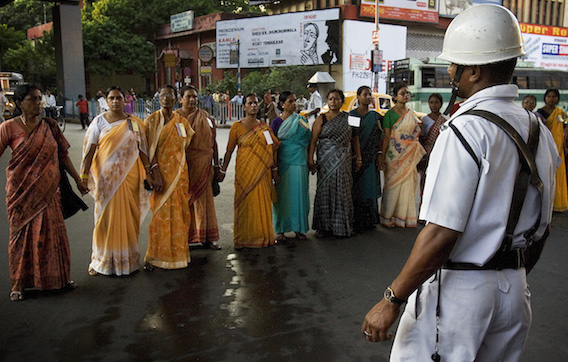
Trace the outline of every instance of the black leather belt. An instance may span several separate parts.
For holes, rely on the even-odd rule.
[[[443,266],[444,269],[459,270],[492,270],[515,269],[521,268],[525,266],[524,251],[519,248],[506,252],[499,252],[484,265],[480,266],[470,263],[465,263],[453,262],[449,259]]]

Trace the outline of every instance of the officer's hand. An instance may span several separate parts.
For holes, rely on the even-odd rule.
[[[400,305],[390,302],[383,298],[380,302],[373,307],[367,314],[364,321],[361,329],[367,340],[375,342],[389,340],[393,338],[393,333],[388,333],[388,329],[391,327],[398,317],[400,312]]]

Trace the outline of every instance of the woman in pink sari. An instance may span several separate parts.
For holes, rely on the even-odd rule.
[[[80,178],[69,157],[68,152],[69,144],[53,119],[41,118],[41,91],[34,85],[21,85],[16,90],[14,96],[17,107],[22,111],[22,115],[0,124],[0,157],[8,146],[12,149],[12,157],[7,169],[6,202],[10,229],[9,252],[9,271],[12,287],[9,299],[16,301],[24,299],[24,290],[28,288],[43,290],[61,289],[75,286],[70,279],[70,252],[62,210],[60,188],[60,161],[76,181],[80,192],[84,194],[88,191],[83,187]]]
[[[420,121],[414,111],[406,107],[406,103],[410,100],[410,94],[405,83],[396,83],[393,90],[395,106],[384,115],[383,126],[385,133],[380,162],[384,164],[385,182],[381,204],[380,219],[382,225],[386,227],[417,227],[417,213],[415,200],[418,178],[416,166],[425,154],[425,151],[418,139],[421,131]]]

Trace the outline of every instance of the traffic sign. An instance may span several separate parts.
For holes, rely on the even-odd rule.
[[[372,32],[372,43],[374,44],[378,44],[379,42],[379,30],[375,30],[373,31]]]

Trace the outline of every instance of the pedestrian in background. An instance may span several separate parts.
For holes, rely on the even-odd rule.
[[[270,129],[267,124],[257,119],[258,107],[258,98],[252,94],[245,97],[245,117],[231,126],[227,148],[218,180],[223,181],[234,150],[238,146],[235,170],[234,230],[234,245],[236,250],[245,247],[257,248],[269,246],[275,244],[275,240],[272,213],[272,203],[276,197],[273,181],[279,182],[278,169],[276,165],[276,152],[279,142]]]
[[[320,112],[323,105],[322,102],[322,98],[317,88],[317,84],[313,83],[309,83],[307,87],[310,93],[310,98],[307,104],[305,117],[309,120],[310,128],[312,128],[315,121]]]
[[[350,111],[349,116],[360,118],[360,125],[358,129],[358,134],[361,151],[362,164],[359,171],[353,170],[353,204],[357,206],[354,209],[354,228],[356,232],[363,232],[374,228],[379,222],[378,203],[378,199],[381,195],[380,174],[380,166],[384,161],[382,151],[382,139],[383,135],[381,122],[382,118],[377,112],[369,109],[373,99],[370,87],[366,86],[360,86],[357,91],[358,107]]]
[[[83,95],[78,95],[78,102],[76,102],[76,105],[79,109],[80,116],[80,120],[82,127],[82,129],[87,129],[85,128],[89,125],[89,121],[88,108],[89,108],[88,101],[83,99]]]
[[[312,227],[316,232],[317,237],[331,236],[350,237],[354,232],[354,215],[352,193],[352,167],[358,172],[362,165],[362,159],[359,142],[356,131],[348,124],[348,114],[340,110],[345,98],[341,90],[334,89],[327,94],[327,103],[329,107],[329,111],[318,116],[313,126],[308,156],[308,166],[313,173],[317,172],[317,184]],[[314,155],[317,147],[317,164],[314,160]],[[354,161],[352,157],[353,152],[356,156]],[[355,165],[351,165],[355,161]]]
[[[417,166],[420,178],[420,200],[422,200],[425,180],[425,173],[426,169],[432,149],[440,131],[440,127],[447,121],[447,117],[440,112],[443,102],[442,94],[434,93],[428,97],[428,102],[431,113],[422,117],[421,122],[421,134],[419,139],[426,152],[424,156]]]
[[[148,146],[142,120],[124,112],[125,100],[123,90],[113,85],[106,91],[110,111],[98,115],[91,123],[85,135],[81,173],[84,188],[89,188],[95,201],[94,222],[91,261],[88,268],[89,275],[129,275],[140,268],[139,238],[140,226],[149,208],[149,194],[144,188],[144,179],[149,179],[151,184],[159,184],[160,179],[154,180],[148,156]]]
[[[55,110],[56,102],[55,95],[51,94],[50,90],[46,90],[45,95],[45,102],[46,100],[45,111],[46,117],[52,118],[56,118]]]
[[[219,164],[218,149],[216,139],[216,129],[214,121],[208,113],[198,108],[198,93],[196,88],[192,86],[184,86],[180,92],[182,107],[175,112],[187,119],[195,133],[187,151],[187,161],[192,166],[188,168],[189,176],[189,207],[190,217],[188,243],[202,243],[204,247],[215,250],[222,249],[217,243],[219,236],[212,185],[213,178],[219,176]]]
[[[10,232],[10,239],[8,245],[8,259],[11,287],[10,300],[15,301],[24,299],[24,291],[28,288],[43,290],[61,289],[75,286],[70,278],[70,253],[67,233],[62,211],[60,187],[61,168],[67,170],[75,180],[79,190],[83,195],[88,191],[83,186],[68,153],[69,144],[54,121],[48,118],[41,118],[41,108],[42,93],[37,86],[27,84],[18,86],[14,93],[14,100],[20,116],[0,124],[0,157],[9,146],[12,151],[12,157],[7,169],[6,201]]]
[[[393,89],[393,99],[395,106],[386,113],[383,120],[384,138],[382,149],[385,161],[384,165],[385,183],[381,204],[380,219],[383,226],[391,228],[396,226],[401,227],[417,227],[417,214],[415,197],[418,183],[417,165],[426,153],[419,141],[420,129],[420,120],[413,110],[407,107],[406,103],[410,100],[410,93],[405,83],[396,83]]]
[[[163,180],[155,184],[150,201],[150,205],[153,215],[149,228],[149,239],[147,252],[145,258],[145,270],[151,270],[155,267],[166,269],[178,269],[187,267],[190,261],[188,241],[190,222],[190,214],[188,201],[189,193],[188,165],[186,155],[194,132],[187,120],[173,110],[177,100],[177,94],[175,89],[172,85],[161,86],[159,93],[159,100],[161,109],[151,114],[144,122],[149,148],[149,157],[154,178]]]
[[[207,88],[206,93],[203,97],[202,102],[203,108],[207,113],[213,117],[214,117],[214,114],[212,113],[214,100],[210,90],[208,89]]]
[[[566,115],[562,109],[556,106],[558,104],[560,95],[558,89],[548,89],[545,93],[544,98],[545,106],[536,111],[546,120],[546,125],[551,132],[562,160],[564,160],[564,122]],[[566,171],[566,166],[565,162],[562,162],[556,172],[556,191],[554,201],[554,211],[561,212],[568,210],[568,189]]]
[[[123,112],[129,115],[133,114],[133,103],[134,101],[133,90],[130,91],[125,93],[124,105],[124,109]],[[107,106],[108,104],[108,99],[107,101]]]
[[[310,208],[309,195],[309,172],[307,164],[308,149],[311,137],[309,126],[305,118],[296,113],[295,95],[287,90],[280,95],[279,107],[283,114],[271,121],[270,127],[280,142],[277,154],[277,164],[280,181],[276,186],[277,200],[273,205],[274,217],[274,224],[277,242],[287,239],[284,233],[294,231],[297,239],[302,240],[306,239],[305,233],[309,230],[308,217]]]

